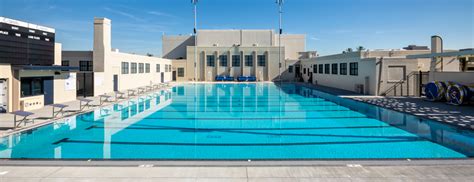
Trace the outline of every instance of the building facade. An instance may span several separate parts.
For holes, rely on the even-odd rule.
[[[430,53],[430,49],[414,50],[405,50],[393,49],[391,50],[382,50],[347,52],[339,54],[310,58],[312,59],[302,59],[300,73],[302,81],[314,84],[341,89],[369,95],[415,95],[419,92],[417,82],[416,74],[420,71],[429,71],[430,63],[431,59],[411,59],[406,57],[409,55]],[[455,62],[445,62],[444,67],[448,69],[455,69]]]
[[[55,42],[55,30],[51,28],[8,18],[0,17],[0,112],[10,112],[18,110],[32,110],[40,108],[50,104],[70,101],[76,99],[75,75],[74,71],[78,68],[61,66],[61,44]]]
[[[235,77],[242,76],[255,76],[258,81],[273,81],[277,79],[281,72],[283,79],[292,77],[284,75],[289,66],[295,63],[299,58],[299,53],[305,51],[305,35],[281,35],[281,48],[279,48],[279,42],[278,34],[275,34],[273,30],[198,30],[196,36],[163,36],[163,57],[169,59],[173,59],[173,80],[180,81],[214,81],[216,76],[231,76]],[[279,64],[281,59],[281,69]]]
[[[171,78],[171,60],[161,58],[125,53],[120,52],[118,49],[112,49],[111,40],[111,20],[104,18],[94,18],[94,43],[92,51],[63,51],[63,56],[62,65],[76,66],[80,68],[77,81],[77,92],[79,96],[97,96],[106,93],[110,93],[114,91],[123,91],[127,90],[159,83],[169,82]]]

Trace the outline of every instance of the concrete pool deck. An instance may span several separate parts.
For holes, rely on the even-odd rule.
[[[234,181],[238,182],[257,181],[345,181],[441,181],[474,181],[474,165],[451,165],[429,166],[424,165],[410,166],[368,166],[348,165],[346,166],[288,166],[262,167],[258,166],[196,167],[183,166],[175,167],[157,167],[147,166],[125,167],[87,167],[35,166],[37,167],[0,166],[0,181],[6,181],[10,182],[19,181],[132,181]]]
[[[474,130],[474,104],[469,105],[459,106],[450,105],[443,102],[432,102],[426,101],[422,98],[418,97],[392,97],[372,96],[362,95],[352,92],[328,87],[299,83],[299,84],[325,92],[340,96],[340,97],[347,98],[385,108],[397,111],[436,121],[453,125],[460,127]]]

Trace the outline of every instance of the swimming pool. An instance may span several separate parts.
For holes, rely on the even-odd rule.
[[[0,158],[15,159],[112,159],[138,160],[142,159],[159,160],[249,160],[352,159],[465,158],[474,156],[474,132],[396,112],[322,92],[296,84],[250,83],[248,84],[185,84],[176,86],[169,90],[151,94],[55,122],[30,131],[8,136],[0,139]]]

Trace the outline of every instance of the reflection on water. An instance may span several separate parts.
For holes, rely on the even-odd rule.
[[[292,84],[275,85],[258,83],[260,84],[202,84],[177,86],[166,92],[161,92],[144,96],[63,120],[34,130],[0,139],[0,158],[84,159],[311,159],[356,159],[379,158],[462,158],[474,155],[474,136],[472,131],[461,130],[435,122],[418,118],[335,96]]]

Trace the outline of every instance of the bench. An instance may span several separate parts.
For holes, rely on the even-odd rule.
[[[65,110],[64,112],[64,108],[68,107],[68,105],[60,104],[53,104],[49,106],[52,106],[52,118],[54,118],[60,114],[63,116],[64,116]],[[57,108],[60,110],[55,110]]]
[[[25,124],[25,126],[28,121],[27,117],[28,117],[34,114],[35,113],[24,111],[13,111],[15,112],[10,113],[14,115],[14,128],[19,127],[17,126],[21,124],[21,122],[24,122]],[[17,116],[19,116],[24,117],[20,120],[17,120]],[[34,120],[32,120],[30,121],[34,123]],[[18,125],[17,123],[18,121]]]

